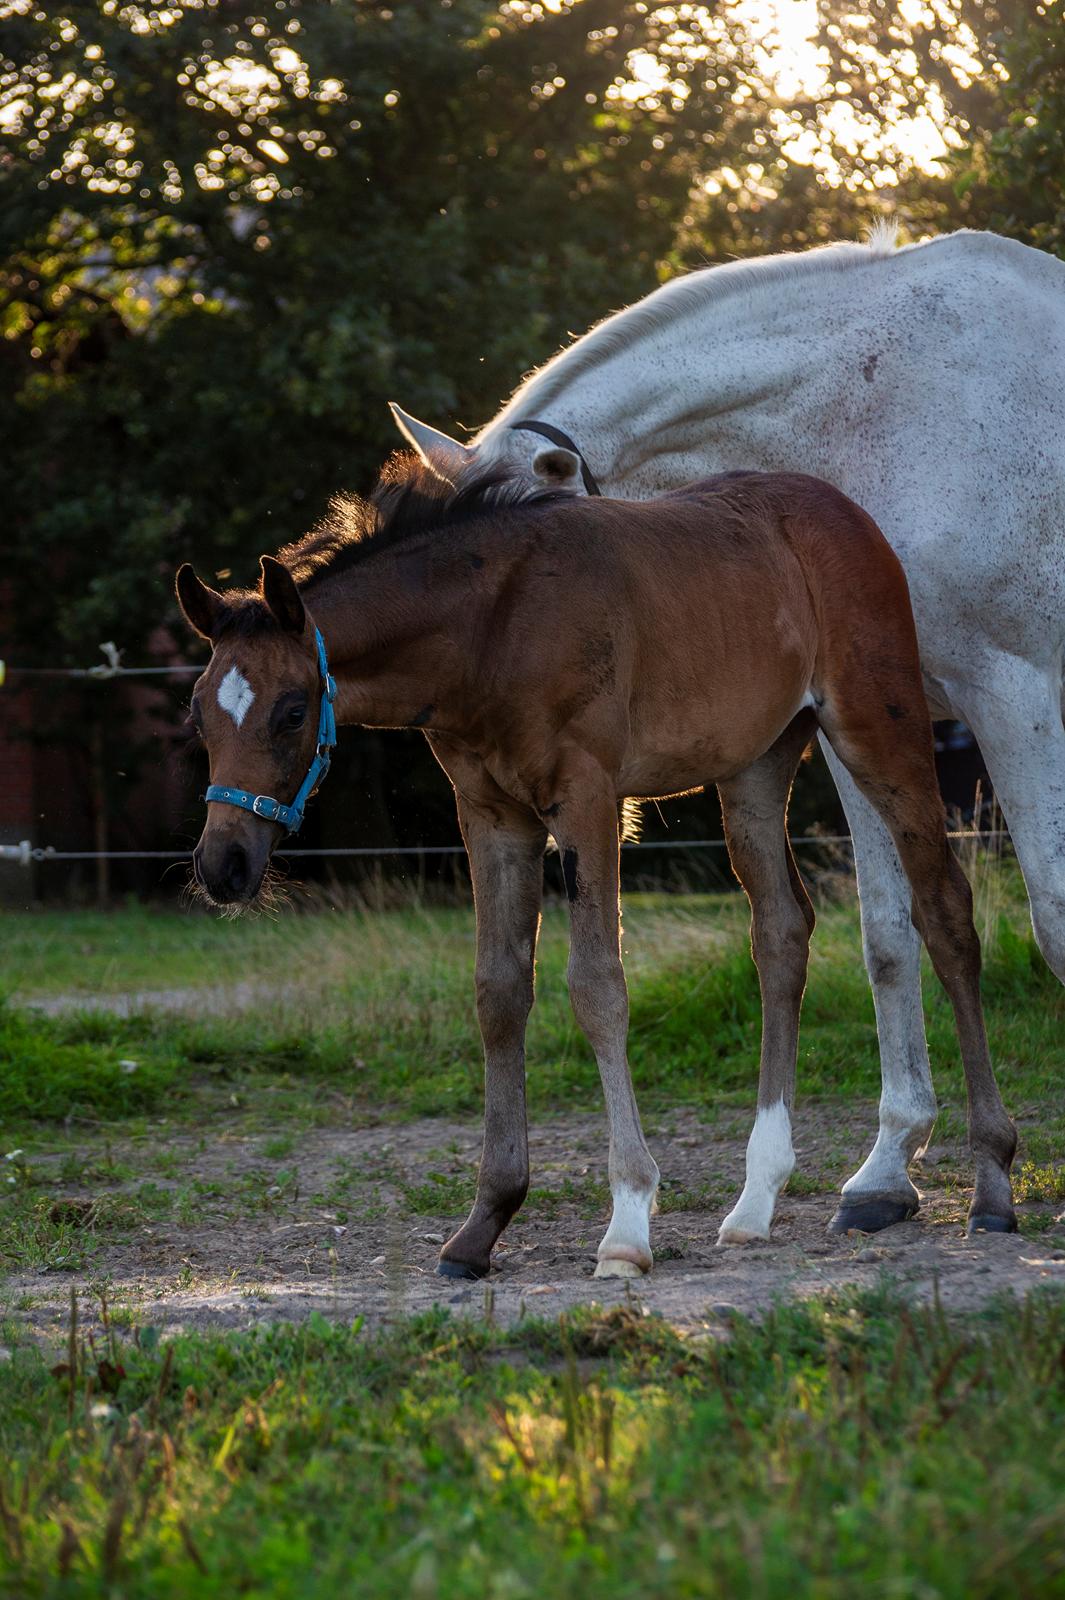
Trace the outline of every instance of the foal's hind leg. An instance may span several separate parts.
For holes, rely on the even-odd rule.
[[[768,1237],[778,1193],[794,1167],[791,1127],[799,1021],[814,913],[792,855],[786,831],[787,802],[795,770],[815,727],[810,713],[801,713],[776,743],[760,760],[738,777],[718,786],[731,862],[749,898],[752,910],[752,951],[758,970],[762,1001],[762,1035],[757,1117],[747,1146],[746,1179],[740,1199],[721,1225],[718,1243],[735,1244]]]
[[[949,845],[934,766],[930,724],[916,668],[900,668],[894,650],[869,648],[859,694],[854,676],[843,674],[828,692],[820,720],[834,748],[889,829],[913,892],[913,919],[954,1009],[967,1086],[970,1143],[975,1159],[975,1192],[969,1215],[969,1230],[1012,1231],[1016,1226],[1008,1174],[1016,1146],[1016,1133],[1003,1105],[990,1061],[980,997],[980,947],[972,916],[972,897],[968,882]]]
[[[484,1137],[474,1206],[464,1225],[441,1249],[439,1271],[446,1276],[483,1277],[490,1271],[490,1250],[526,1196],[529,1177],[526,1112],[524,1047],[526,1023],[533,999],[534,961],[540,912],[546,831],[535,817],[499,807],[483,809],[459,798],[459,817],[471,864],[477,923],[476,984],[477,1009],[485,1056],[485,1104]]]

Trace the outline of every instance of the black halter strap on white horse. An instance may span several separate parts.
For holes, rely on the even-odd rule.
[[[571,437],[561,430],[548,423],[532,420],[510,424],[511,431],[525,431],[538,434],[552,443],[574,453],[580,464],[582,480],[588,496],[601,496],[601,490],[583,454]]]

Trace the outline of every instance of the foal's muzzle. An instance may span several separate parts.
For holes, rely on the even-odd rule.
[[[259,892],[269,860],[270,849],[249,849],[243,841],[231,837],[214,842],[202,839],[193,853],[193,870],[196,881],[215,904],[224,905],[254,901]]]

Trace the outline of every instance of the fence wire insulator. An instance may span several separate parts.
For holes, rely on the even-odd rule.
[[[121,652],[112,640],[101,643],[99,647],[106,659],[106,664],[92,667],[87,670],[87,676],[93,679],[106,680],[116,677],[122,672],[121,657]]]
[[[104,663],[88,667],[20,667],[0,659],[0,687],[4,687],[9,673],[16,678],[66,678],[106,682],[113,679],[152,676],[175,676],[200,675],[204,666],[180,663],[140,667],[126,667],[121,662],[122,652],[113,641],[100,642],[99,648],[106,658]]]

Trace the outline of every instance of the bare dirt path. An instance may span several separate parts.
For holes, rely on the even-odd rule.
[[[47,1159],[38,1164],[52,1208],[84,1250],[74,1270],[18,1270],[2,1284],[6,1309],[47,1339],[59,1335],[68,1314],[71,1282],[81,1291],[83,1317],[93,1322],[93,1296],[103,1284],[121,1320],[169,1331],[234,1329],[321,1313],[334,1320],[364,1317],[370,1326],[432,1307],[509,1322],[528,1314],[554,1314],[576,1305],[636,1302],[685,1329],[722,1328],[735,1313],[758,1314],[779,1299],[821,1295],[849,1285],[873,1286],[885,1273],[916,1299],[939,1295],[947,1310],[974,1307],[1001,1293],[1065,1287],[1065,1224],[1055,1224],[1053,1205],[1020,1207],[1029,1235],[964,1237],[969,1166],[961,1146],[934,1145],[923,1168],[924,1207],[919,1218],[873,1237],[827,1235],[836,1184],[857,1163],[874,1120],[870,1105],[799,1110],[795,1138],[804,1193],[782,1196],[772,1242],[723,1251],[715,1246],[717,1226],[742,1175],[748,1120],[733,1112],[711,1126],[683,1110],[663,1117],[648,1139],[662,1171],[661,1211],[653,1226],[655,1272],[639,1283],[594,1279],[595,1249],[608,1215],[602,1119],[567,1115],[532,1130],[533,1193],[498,1250],[490,1287],[440,1278],[434,1270],[439,1244],[463,1217],[472,1193],[480,1130],[474,1122],[433,1119],[388,1126],[317,1128],[279,1137],[217,1126],[196,1134],[165,1132],[127,1148],[110,1145],[108,1161],[125,1165],[121,1184],[50,1182]]]
[[[276,986],[240,981],[223,985],[113,992],[74,992],[42,995],[13,995],[10,1003],[53,1017],[84,1012],[105,1012],[123,1019],[146,1012],[179,1013],[219,1016],[237,1015],[268,998],[277,998],[280,992]]]

